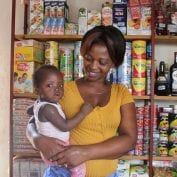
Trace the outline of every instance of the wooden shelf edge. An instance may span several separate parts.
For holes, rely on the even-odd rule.
[[[177,157],[173,157],[167,156],[168,157],[163,157],[157,156],[159,157],[154,156],[153,159],[153,160],[160,161],[177,161]]]
[[[177,40],[177,36],[167,35],[162,35],[160,36],[156,35],[155,38],[156,41],[175,41],[176,43]]]
[[[18,153],[14,153],[13,158],[13,160],[18,159],[20,159],[25,158],[23,159],[30,158],[41,158],[40,154],[38,153],[40,152],[16,152]]]
[[[133,98],[136,100],[149,100],[150,98],[150,96],[137,96],[133,95]]]
[[[13,96],[15,98],[28,98],[35,99],[38,97],[34,94],[30,93],[14,93]]]
[[[17,34],[19,35],[15,35],[15,39],[17,40],[30,39],[34,39],[42,41],[51,40],[66,40],[70,41],[75,40],[81,40],[83,36],[81,35],[52,35],[36,34]]]
[[[129,155],[125,155],[117,159],[128,160],[148,160],[148,156],[137,156]]]
[[[154,100],[160,100],[173,101],[177,101],[177,96],[154,96]]]
[[[66,40],[70,41],[75,40],[81,40],[83,36],[84,35],[52,35],[36,34],[16,34],[15,37],[16,40],[30,39],[34,39],[42,41],[49,40]],[[126,35],[124,36],[126,40],[141,39],[150,40],[151,38],[151,36],[149,35]]]

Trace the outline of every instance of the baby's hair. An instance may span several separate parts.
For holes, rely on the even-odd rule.
[[[59,73],[62,77],[62,75],[57,68],[58,67],[56,67],[52,65],[42,65],[33,75],[33,83],[35,88],[39,88],[40,84],[44,81],[49,74],[53,73],[59,75]]]

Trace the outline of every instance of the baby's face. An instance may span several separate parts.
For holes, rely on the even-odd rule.
[[[61,74],[51,73],[49,74],[47,74],[45,79],[41,84],[38,90],[39,96],[40,94],[40,97],[48,101],[53,102],[57,102],[62,98],[64,93],[64,90],[63,86],[64,88],[63,78]]]

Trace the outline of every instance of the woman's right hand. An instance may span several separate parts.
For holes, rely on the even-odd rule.
[[[35,142],[36,147],[42,154],[46,159],[50,160],[52,157],[66,149],[65,144],[63,141],[50,137],[44,136],[45,135],[42,135],[38,136],[38,137],[34,139],[34,144]]]

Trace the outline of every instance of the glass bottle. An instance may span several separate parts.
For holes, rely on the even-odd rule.
[[[171,95],[177,95],[177,52],[175,52],[174,55],[174,63],[170,68],[170,76],[171,82],[170,87],[171,85],[170,89],[171,87]]]
[[[166,96],[170,94],[170,89],[168,81],[165,75],[165,62],[163,61],[161,61],[159,65],[159,73],[155,82],[155,94],[161,96]]]
[[[156,11],[156,34],[159,35],[167,35],[167,27],[166,18],[164,6],[164,0],[160,0],[160,3],[157,5],[156,6],[158,7]]]

